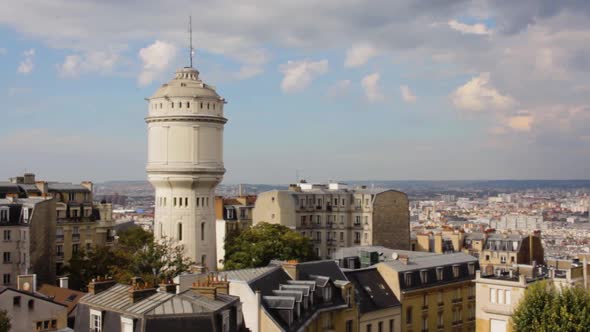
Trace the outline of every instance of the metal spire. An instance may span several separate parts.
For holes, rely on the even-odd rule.
[[[194,51],[192,43],[192,16],[189,16],[189,50],[190,66],[192,69],[193,65],[193,59]]]

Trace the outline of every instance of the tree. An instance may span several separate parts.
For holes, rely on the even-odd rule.
[[[137,227],[128,229],[120,233],[118,241],[114,248],[108,247],[97,247],[88,252],[80,251],[73,255],[68,265],[63,269],[70,274],[70,284],[73,289],[85,291],[90,280],[98,276],[110,276],[120,283],[129,283],[132,277],[140,277],[145,281],[154,285],[161,281],[171,279],[181,273],[189,270],[193,262],[183,256],[183,246],[177,244],[170,240],[165,239],[159,242],[154,241],[153,234]]]
[[[232,234],[226,238],[225,249],[224,268],[228,270],[266,266],[274,259],[281,260],[289,260],[308,261],[317,259],[313,246],[309,239],[283,225],[273,224],[263,222],[243,231],[239,235]]]
[[[0,332],[7,332],[11,329],[10,318],[6,310],[0,310]]]
[[[590,324],[590,293],[579,287],[566,287],[558,289],[552,284],[545,281],[533,283],[526,291],[523,299],[519,304],[512,316],[513,329],[517,332],[550,332],[554,331],[567,332],[578,332],[587,331]]]

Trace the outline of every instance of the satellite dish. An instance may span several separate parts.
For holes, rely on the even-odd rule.
[[[393,260],[397,260],[399,256],[397,252],[393,252],[391,255],[391,256]]]

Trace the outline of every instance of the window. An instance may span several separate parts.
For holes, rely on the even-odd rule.
[[[69,192],[68,195],[68,200],[71,201],[75,201],[75,193],[73,192]]]
[[[203,102],[201,102],[200,105],[200,109],[203,109]]]
[[[205,239],[205,222],[201,222],[201,240],[204,241]]]
[[[190,102],[186,102],[186,107],[189,108],[190,108]]]
[[[171,108],[174,108],[174,102],[171,102]]]
[[[389,332],[394,332],[394,319],[390,319],[389,322]]]
[[[182,106],[182,102],[178,102],[178,107],[181,108]]]
[[[90,309],[90,332],[102,332],[102,314],[99,310]]]
[[[316,239],[317,241],[321,241],[321,232],[316,232]]]
[[[367,225],[368,225],[368,216],[364,216],[364,224]]]
[[[4,252],[3,255],[3,263],[7,264],[10,263],[11,263],[11,253],[9,252]]]
[[[206,255],[202,255],[201,258],[201,264],[202,266],[206,266]]]
[[[178,226],[178,240],[181,241],[182,241],[182,235],[183,237],[182,230],[182,223],[179,223]]]
[[[421,270],[420,272],[420,276],[421,282],[422,284],[426,284],[428,281],[428,271],[426,270]]]
[[[406,324],[412,324],[412,307],[408,307],[406,310]]]
[[[436,270],[437,279],[438,281],[442,281],[443,279],[444,274],[443,273],[443,268],[441,267],[437,267]]]
[[[361,217],[359,216],[355,216],[355,225],[360,225],[361,223]]]
[[[20,306],[21,302],[21,296],[14,296],[13,299],[13,305],[16,306]]]
[[[510,305],[511,305],[511,292],[510,290],[506,290],[505,293],[505,304]]]
[[[453,276],[454,278],[458,278],[460,275],[460,266],[458,265],[453,265],[452,270],[453,268]]]
[[[404,279],[406,286],[406,287],[410,287],[412,284],[412,273],[410,272],[406,272],[404,275]]]
[[[188,197],[185,197],[185,206],[188,207]]]
[[[352,332],[353,330],[353,321],[351,320],[347,320],[346,323],[346,332]]]
[[[498,304],[504,304],[504,290],[500,289],[498,290],[497,291],[498,295],[497,296]]]
[[[56,253],[58,257],[62,257],[64,256],[63,245],[59,244],[61,245],[56,245]]]
[[[426,315],[424,318],[423,316],[422,323],[422,330],[425,331],[428,329],[428,318]]]
[[[366,332],[371,332],[372,330],[372,324],[367,324],[366,327]]]
[[[10,241],[11,239],[11,230],[4,230],[3,235],[3,240],[6,241]]]
[[[3,274],[3,284],[6,285],[7,285],[11,283],[11,275],[9,274]]]
[[[160,109],[164,108],[163,107],[163,103],[160,103]]]
[[[468,265],[469,275],[474,275],[475,273],[475,263],[469,263]]]
[[[72,253],[74,254],[78,253],[79,249],[79,244],[73,244],[72,247]]]
[[[179,207],[182,207],[183,205],[183,201],[182,197],[177,198],[179,199]]]
[[[496,289],[492,288],[490,288],[490,303],[495,304],[497,302],[496,299],[497,294]]]
[[[121,332],[133,332],[133,319],[128,318],[124,317],[121,317]]]
[[[5,222],[9,221],[9,208],[7,207],[3,207],[1,208],[0,209],[0,222]]]
[[[35,305],[35,303],[33,299],[30,299],[28,302],[28,306],[29,310],[33,310]]]
[[[340,232],[340,241],[344,241],[344,232]]]
[[[360,232],[355,232],[354,235],[355,233],[355,238],[354,242],[356,243],[360,243]]]
[[[439,328],[444,326],[443,312],[438,312],[437,323],[437,324]]]
[[[173,206],[176,207],[177,205],[177,199],[175,196],[173,199]]]
[[[208,102],[207,104],[207,108],[209,111],[210,107],[210,105]]]

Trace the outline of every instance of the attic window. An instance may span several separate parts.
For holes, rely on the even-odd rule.
[[[436,271],[437,279],[438,281],[442,281],[443,279],[443,268],[441,267],[437,267]]]
[[[453,265],[452,270],[453,268],[453,276],[454,278],[458,278],[460,275],[460,266],[458,265]]]
[[[475,263],[469,263],[468,265],[469,275],[474,275],[475,273]]]
[[[423,283],[424,284],[428,282],[428,271],[426,270],[422,270],[420,271],[420,275],[421,283]]]
[[[412,285],[412,273],[410,272],[406,272],[404,276],[405,283],[407,287],[411,287]]]
[[[1,207],[0,210],[0,222],[5,222],[9,221],[9,207]]]

